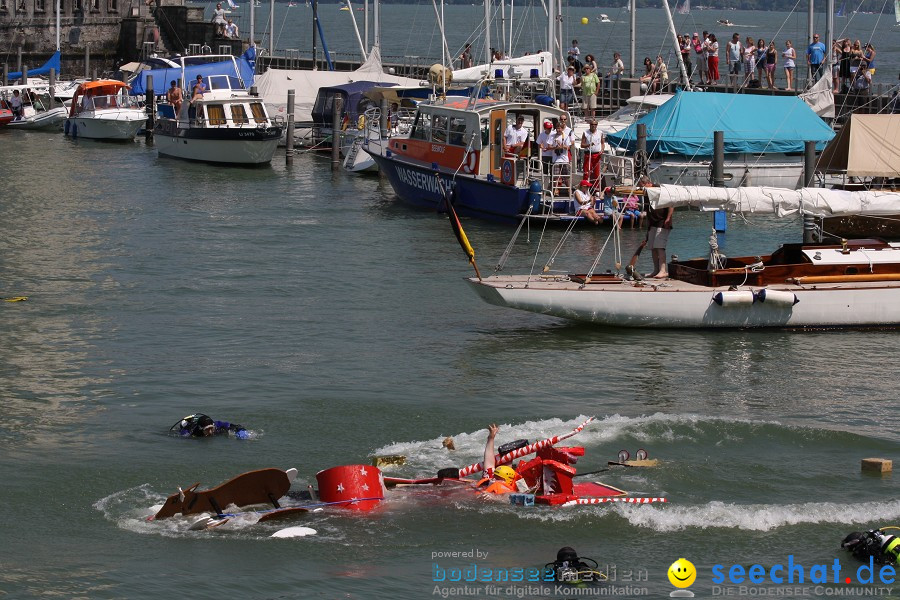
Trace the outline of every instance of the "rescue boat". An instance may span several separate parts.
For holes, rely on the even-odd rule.
[[[410,132],[406,135],[369,142],[367,149],[401,200],[411,205],[440,210],[450,196],[459,215],[506,223],[519,223],[524,216],[565,221],[580,219],[572,195],[582,177],[582,164],[577,155],[581,136],[573,136],[574,143],[565,169],[558,161],[550,170],[541,162],[541,150],[536,141],[545,121],[555,122],[567,112],[557,107],[528,102],[513,102],[490,99],[466,99],[419,105]],[[505,151],[504,134],[520,115],[524,117],[523,126],[528,133],[527,141],[521,153],[511,154]]]

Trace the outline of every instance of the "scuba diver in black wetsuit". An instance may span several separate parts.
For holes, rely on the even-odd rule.
[[[221,421],[214,420],[205,414],[197,413],[185,417],[170,428],[170,432],[176,432],[183,437],[208,437],[218,435],[227,435],[232,432],[239,439],[248,439],[250,436],[248,431],[242,425]]]
[[[841,547],[849,551],[858,559],[863,562],[868,562],[871,556],[875,564],[891,565],[896,564],[900,555],[900,537],[885,533],[885,529],[900,529],[896,527],[884,527],[866,532],[853,532],[847,535],[841,543]]]
[[[545,569],[554,573],[554,578],[557,582],[575,584],[588,582],[599,583],[605,582],[607,578],[599,569],[598,561],[585,557],[579,557],[576,551],[570,547],[559,548],[556,561],[545,564]]]

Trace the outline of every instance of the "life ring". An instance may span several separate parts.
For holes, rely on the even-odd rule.
[[[464,159],[463,171],[467,173],[472,173],[476,172],[477,162],[477,155],[475,151],[468,151]]]

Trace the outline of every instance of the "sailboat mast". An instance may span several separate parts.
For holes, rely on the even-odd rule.
[[[500,42],[499,47],[500,45],[501,56],[506,56],[506,51],[505,47],[506,43],[506,27],[505,4],[505,0],[500,0],[500,17],[501,23]]]
[[[369,0],[364,0],[364,45],[366,49],[366,52],[368,52],[369,44]]]
[[[815,0],[808,0],[808,29],[807,44],[812,43],[814,34],[815,24],[814,4]],[[826,54],[830,54],[831,50],[832,49],[828,48]]]
[[[274,56],[274,39],[275,17],[274,15],[275,11],[275,0],[271,0],[270,6],[269,33],[269,57]]]
[[[686,68],[677,39],[677,35],[669,5],[668,4],[668,0],[663,0],[662,3],[666,14],[670,32],[675,46],[675,54],[677,57],[682,80],[686,82],[686,89],[691,90],[691,83],[688,77]]]
[[[827,0],[826,33],[825,31],[826,49],[826,54],[825,58],[826,64],[826,73],[831,73],[831,68],[833,60],[832,49],[833,45],[834,25],[834,0]]]
[[[484,0],[485,22],[485,51],[487,59],[485,63],[492,63],[491,43],[490,38],[491,17],[490,13],[492,7],[491,0]]]
[[[61,21],[60,4],[61,0],[57,0],[56,5],[56,51],[60,51],[60,31]]]
[[[317,70],[317,49],[316,45],[317,37],[317,26],[318,16],[317,12],[318,8],[318,0],[312,0],[313,17],[312,22],[312,26],[313,30],[312,35],[312,70]],[[253,1],[251,0],[251,7]]]
[[[249,0],[250,10],[250,39],[249,43],[251,47],[255,47],[255,0]]]
[[[636,45],[635,41],[636,31],[636,0],[630,0],[629,23],[630,21],[630,59],[629,76],[633,78],[635,75],[636,53]]]
[[[556,54],[555,47],[555,33],[556,11],[556,0],[548,0],[548,29],[547,48],[551,55],[551,61],[550,70],[553,71],[554,67],[554,58]]]
[[[509,20],[510,24],[509,31],[509,36],[508,49],[510,56],[514,56],[513,49],[513,32],[514,28],[513,24],[514,0],[510,0],[510,13]]]

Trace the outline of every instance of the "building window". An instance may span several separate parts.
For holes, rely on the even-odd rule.
[[[34,6],[35,12],[44,12],[45,10],[45,0],[34,0]]]
[[[8,0],[0,0],[0,11],[4,12],[8,12]]]
[[[26,12],[26,4],[25,0],[16,0],[16,8],[17,12],[22,12],[22,13]]]
[[[73,0],[73,11],[79,12],[84,10],[83,0]]]
[[[108,12],[117,12],[118,10],[118,0],[108,0],[108,9],[107,7]]]
[[[100,0],[90,0],[90,3],[91,11],[98,12],[99,12],[100,8]]]

